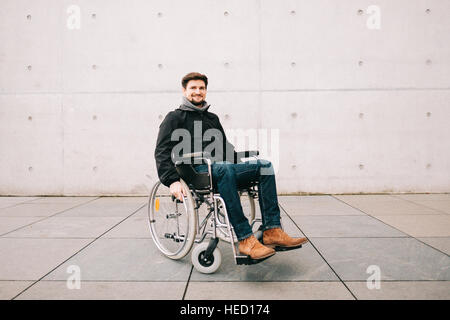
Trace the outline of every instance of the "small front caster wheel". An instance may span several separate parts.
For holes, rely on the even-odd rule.
[[[193,265],[196,270],[202,273],[208,274],[213,273],[220,267],[221,261],[221,253],[217,246],[210,257],[205,257],[206,250],[208,246],[208,242],[202,242],[193,249],[191,256],[191,260]]]

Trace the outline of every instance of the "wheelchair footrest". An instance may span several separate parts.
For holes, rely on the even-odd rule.
[[[259,259],[257,260],[253,259],[249,256],[238,256],[236,257],[236,261],[237,265],[250,265],[257,264],[268,259],[269,258],[273,256],[274,255],[272,255],[265,258]]]

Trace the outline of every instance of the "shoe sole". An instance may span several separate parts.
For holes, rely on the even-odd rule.
[[[279,246],[274,244],[270,244],[268,245],[264,244],[264,245],[273,249],[277,252],[282,251],[288,251],[296,249],[302,248],[302,245],[308,242],[307,239],[306,241],[299,243],[301,244],[290,246]]]
[[[250,256],[246,255],[247,256],[242,256],[236,257],[236,261],[238,265],[250,265],[259,263],[275,255],[276,252],[274,252],[270,254],[259,258],[257,259],[251,258]]]

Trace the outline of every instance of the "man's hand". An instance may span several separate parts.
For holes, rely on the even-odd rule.
[[[176,198],[182,202],[183,202],[183,198],[182,195],[186,196],[186,193],[180,181],[175,181],[177,182],[173,182],[170,186],[170,190],[171,194],[175,196]]]

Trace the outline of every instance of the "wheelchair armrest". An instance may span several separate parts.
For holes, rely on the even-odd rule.
[[[175,163],[176,168],[177,167],[183,164],[191,164],[195,163],[194,160],[197,159],[197,160],[204,159],[210,160],[211,156],[212,155],[208,152],[206,152],[202,151],[204,152],[199,152],[183,154],[180,158],[179,157]]]
[[[184,158],[211,158],[211,154],[208,152],[203,151],[201,152],[190,153],[184,154],[181,156]]]
[[[245,158],[250,157],[257,156],[259,155],[259,151],[257,150],[254,150],[250,151],[244,151],[236,152],[237,159]]]

